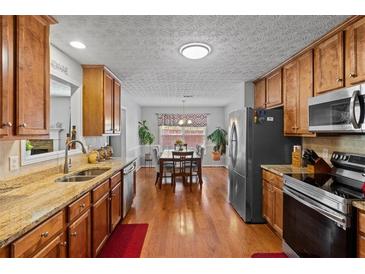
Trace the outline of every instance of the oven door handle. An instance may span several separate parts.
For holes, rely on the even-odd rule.
[[[324,209],[317,205],[319,204],[314,201],[309,199],[303,195],[302,195],[296,191],[290,190],[286,187],[284,187],[284,193],[293,198],[299,202],[305,205],[321,214],[335,222],[339,226],[346,231],[347,227],[347,219],[346,217],[339,214],[334,213]]]
[[[350,113],[350,117],[352,125],[355,129],[359,129],[360,128],[360,124],[357,121],[355,115],[355,103],[356,99],[359,99],[360,94],[359,90],[355,90],[352,95],[352,96],[350,100],[350,104],[349,109]],[[362,110],[361,111],[362,113]]]

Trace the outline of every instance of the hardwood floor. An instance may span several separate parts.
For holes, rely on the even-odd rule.
[[[189,187],[177,182],[176,193],[173,193],[170,184],[163,185],[161,190],[154,186],[155,173],[153,168],[141,168],[137,174],[137,194],[132,208],[123,222],[128,223],[148,223],[149,227],[142,252],[141,257],[250,257],[253,252],[282,252],[281,241],[267,225],[252,225],[245,224],[228,203],[227,180],[228,171],[224,168],[203,168],[203,175],[204,184],[202,192],[196,184],[191,193]]]

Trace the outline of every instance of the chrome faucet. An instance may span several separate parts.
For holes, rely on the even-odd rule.
[[[86,150],[84,144],[80,141],[76,140],[72,140],[66,143],[65,152],[64,170],[64,174],[67,174],[69,171],[68,154],[69,146],[74,143],[78,143],[80,144],[82,148],[82,152],[85,154],[86,154]]]

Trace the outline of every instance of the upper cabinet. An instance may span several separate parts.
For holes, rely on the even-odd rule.
[[[0,54],[2,62],[0,62],[0,67],[1,71],[0,76],[0,136],[10,136],[12,131],[13,121],[13,106],[14,78],[14,73],[13,75],[14,67],[14,16],[0,16],[0,42],[1,40]]]
[[[120,135],[120,121],[121,113],[120,115],[121,86],[120,82],[112,72],[103,65],[83,65],[83,136],[90,136],[115,135]]]
[[[346,49],[345,56],[346,64],[345,66],[346,86],[350,86],[357,83],[365,81],[365,17],[351,25],[346,29],[345,35],[346,39],[345,48]]]
[[[316,95],[325,92],[335,89],[340,88],[344,86],[344,59],[343,32],[341,31],[328,39],[322,42],[314,48],[314,91]]]
[[[306,136],[310,136],[313,134],[308,131],[308,98],[313,96],[313,55],[311,50],[284,66],[283,71],[284,108],[284,135]]]
[[[254,100],[254,104],[255,108],[265,108],[266,106],[266,81],[267,80],[264,79],[260,80],[255,83]]]
[[[0,51],[2,60],[1,65],[0,108],[0,136],[7,139],[16,138],[22,138],[47,137],[49,132],[49,87],[50,83],[49,28],[50,24],[57,23],[51,16],[1,16],[0,25],[0,31],[2,47]]]
[[[281,106],[283,104],[282,89],[282,73],[281,69],[280,69],[270,74],[266,79],[266,108],[269,108]]]

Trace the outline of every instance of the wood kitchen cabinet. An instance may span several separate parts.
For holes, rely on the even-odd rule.
[[[122,217],[122,193],[121,182],[120,182],[111,190],[110,211],[111,209],[110,217],[111,215],[110,221],[110,225],[111,229],[109,230],[113,231],[120,221]]]
[[[282,238],[283,228],[283,179],[281,176],[277,175],[265,170],[262,171],[263,183],[263,195],[262,200],[263,216],[276,233]]]
[[[283,104],[282,89],[282,70],[280,69],[271,74],[267,77],[266,78],[266,108],[270,108],[277,107],[281,106]]]
[[[335,89],[343,87],[345,83],[344,78],[344,36],[342,31],[339,32],[323,42],[322,42],[314,48],[314,91],[316,95]]]
[[[93,258],[98,254],[108,238],[109,234],[109,196],[109,191],[106,194],[93,204],[92,209],[93,222],[92,223],[92,231],[93,253]]]
[[[120,135],[120,119],[121,115],[120,113],[121,85],[118,79],[109,69],[102,65],[83,65],[83,136],[90,136],[115,135]]]
[[[14,108],[12,107],[14,98],[14,76],[13,72],[14,68],[14,24],[15,16],[0,16],[0,42],[1,40],[0,54],[2,62],[0,64],[0,136],[10,136],[12,133],[12,127],[14,122],[13,117]]]
[[[283,67],[283,82],[284,104],[284,134],[294,136],[314,136],[314,133],[309,132],[308,109],[308,98],[313,96],[313,55],[312,51],[308,51]]]
[[[365,18],[362,19],[349,26],[346,30],[345,35],[345,70],[346,86],[350,86],[365,81]]]
[[[359,210],[358,213],[358,224],[357,247],[357,257],[361,258],[365,258],[365,211]]]
[[[49,16],[0,16],[0,37],[2,46],[0,50],[1,55],[0,92],[0,136],[4,139],[41,138],[47,138],[49,131],[49,94],[50,79],[49,32],[50,24],[56,23],[55,19]]]
[[[255,81],[254,99],[254,106],[256,109],[259,108],[265,108],[266,106],[266,79],[262,79],[256,82]]]
[[[42,249],[33,256],[33,258],[66,258],[67,256],[67,245],[66,236],[63,232],[55,238],[48,244]]]
[[[69,249],[68,248],[69,253],[69,257],[74,258],[86,258],[91,257],[91,217],[90,210],[88,210],[70,225],[68,229]]]

